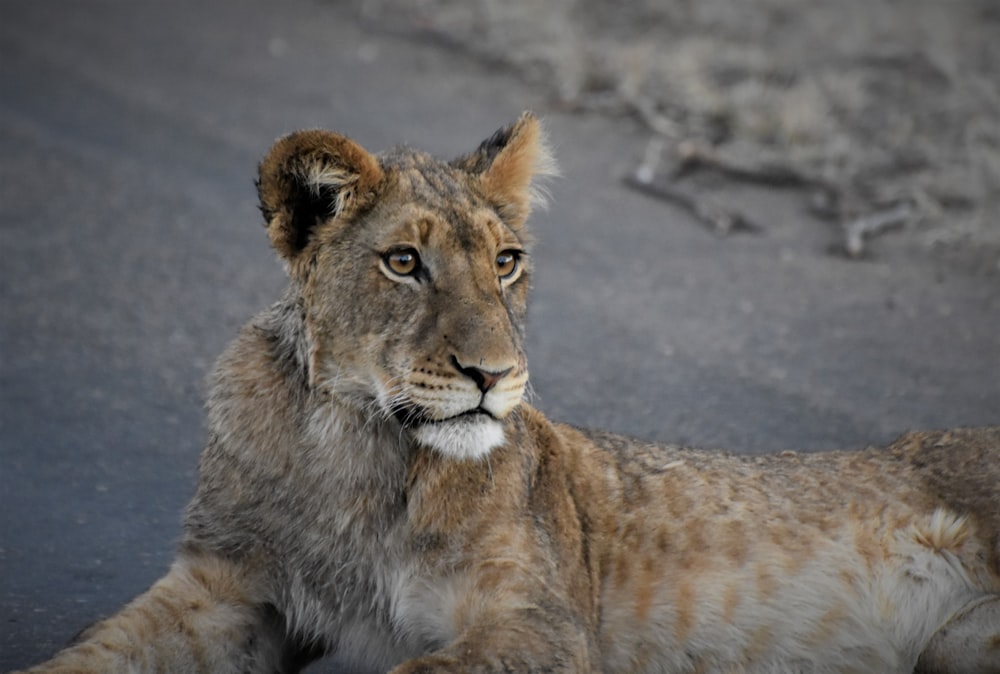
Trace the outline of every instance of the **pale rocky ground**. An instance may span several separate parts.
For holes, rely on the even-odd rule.
[[[854,0],[832,3],[815,0],[749,0],[745,2],[672,0],[474,0],[359,0],[358,11],[368,26],[435,42],[510,69],[544,89],[565,108],[639,118],[652,136],[642,169],[654,183],[670,183],[678,162],[687,161],[681,168],[716,167],[730,179],[779,183],[801,188],[813,211],[844,231],[842,244],[851,254],[863,255],[867,237],[889,230],[903,233],[930,247],[959,243],[997,248],[1000,242],[1000,8],[992,0],[935,1]],[[750,215],[742,205],[721,199],[736,217]],[[660,190],[660,195],[685,202],[684,193]],[[710,209],[715,196],[698,196]]]

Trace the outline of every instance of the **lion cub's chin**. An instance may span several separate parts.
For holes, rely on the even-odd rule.
[[[503,444],[505,437],[502,422],[486,417],[461,418],[424,424],[414,429],[414,438],[420,443],[431,448],[447,457],[465,460],[483,458],[493,449]]]

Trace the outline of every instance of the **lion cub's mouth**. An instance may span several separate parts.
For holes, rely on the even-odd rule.
[[[465,418],[471,418],[484,417],[495,421],[499,421],[497,417],[482,407],[478,407],[478,408],[467,410],[456,415],[440,420],[429,420],[425,422],[433,424],[438,423],[445,423]]]
[[[489,420],[501,422],[496,416],[481,406],[469,409],[449,417],[441,418],[433,418],[427,410],[413,407],[398,409],[394,411],[394,415],[402,426],[412,429],[427,425],[442,425],[465,420]]]
[[[490,451],[503,443],[505,439],[504,424],[487,410],[477,407],[443,419],[433,419],[423,410],[409,410],[397,411],[396,415],[403,427],[407,429],[418,443],[431,448],[448,457],[459,459],[477,459],[486,456]]]

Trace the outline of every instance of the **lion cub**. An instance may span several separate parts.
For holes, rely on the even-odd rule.
[[[211,383],[208,439],[177,560],[163,580],[34,672],[294,672],[319,655],[334,652],[360,672],[430,672],[1000,672],[1000,428],[908,434],[886,449],[752,457],[650,444],[553,423],[525,402],[524,316],[532,263],[526,218],[541,199],[534,182],[554,169],[538,122],[528,113],[468,154],[448,163],[406,148],[375,156],[340,134],[308,130],[279,139],[259,167],[259,195],[270,241],[286,264],[291,283],[283,298],[248,324],[220,360]]]

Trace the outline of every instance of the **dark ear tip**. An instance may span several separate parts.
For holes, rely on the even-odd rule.
[[[533,126],[537,128],[540,123],[539,119],[533,111],[525,109],[515,121],[496,130],[490,137],[483,141],[475,151],[457,158],[451,162],[452,165],[472,174],[480,174],[488,169],[501,151],[510,143],[512,139],[525,131],[526,127]]]

